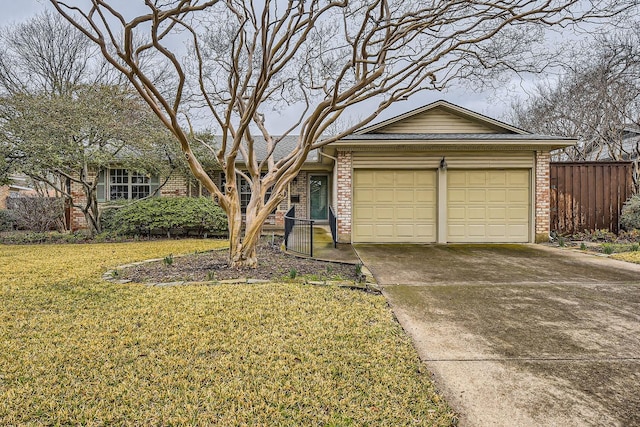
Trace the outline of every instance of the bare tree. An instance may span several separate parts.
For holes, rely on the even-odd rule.
[[[635,182],[637,186],[637,163],[640,157],[640,147],[636,138],[629,138],[629,130],[640,132],[640,32],[637,28],[599,37],[576,52],[573,61],[565,66],[564,74],[556,81],[539,84],[531,98],[512,104],[512,121],[525,129],[542,133],[562,135],[577,138],[578,145],[555,153],[554,158],[561,160],[579,161],[592,160],[634,160],[636,164]]]
[[[145,0],[146,12],[131,17],[107,0],[76,1],[50,0],[53,7],[92,40],[111,64],[121,71],[175,136],[196,178],[208,189],[228,215],[230,238],[230,264],[257,266],[256,245],[265,219],[284,198],[287,186],[297,174],[310,151],[337,140],[373,120],[390,105],[422,91],[441,89],[455,79],[482,79],[500,70],[540,70],[549,59],[537,45],[543,27],[566,25],[591,17],[612,15],[631,6],[633,2],[615,1],[580,2],[576,0],[558,1],[467,1],[313,0],[301,1],[267,0],[260,2],[245,0]],[[225,189],[217,187],[193,153],[184,119],[192,107],[198,107],[223,131],[216,157],[226,176]],[[290,131],[299,134],[297,148],[279,160],[272,155],[281,138],[273,136],[267,116],[268,110],[296,104],[298,114],[288,122]],[[168,92],[153,84],[152,69],[140,60],[151,52],[159,54],[172,68],[174,86]],[[321,138],[330,125],[346,112],[374,98],[373,106],[352,126],[330,137]],[[243,220],[236,182],[238,176],[247,180],[253,191]],[[175,37],[182,41],[191,39],[193,56],[184,59],[176,48]],[[268,156],[259,160],[254,147],[264,143]]]

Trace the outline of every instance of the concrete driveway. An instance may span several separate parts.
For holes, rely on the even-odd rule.
[[[460,413],[460,426],[640,426],[640,266],[576,252],[531,245],[357,245],[356,251],[379,282],[399,321],[412,338],[421,357],[435,376],[436,383],[450,403]]]

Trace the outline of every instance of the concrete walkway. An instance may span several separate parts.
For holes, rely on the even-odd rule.
[[[531,245],[359,245],[355,247],[363,261],[374,273],[401,324],[411,336],[421,357],[435,376],[436,383],[460,416],[460,426],[640,426],[640,266],[589,255]]]
[[[334,248],[334,245],[329,227],[330,226],[314,226],[313,231],[313,258],[321,260],[328,261],[352,264],[356,264],[361,262],[354,249],[351,244],[337,244]]]

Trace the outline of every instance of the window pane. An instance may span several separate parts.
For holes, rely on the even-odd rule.
[[[148,184],[149,182],[149,177],[138,173],[137,172],[133,172],[132,174],[131,172],[131,183],[134,184]]]
[[[128,173],[126,170],[122,169],[113,169],[110,173],[110,178],[111,176],[110,182],[113,184],[124,184],[128,183]]]
[[[131,188],[131,199],[139,199],[150,196],[150,186],[148,185],[133,185]]]
[[[127,185],[111,185],[110,188],[110,200],[127,199],[129,199],[129,186]]]

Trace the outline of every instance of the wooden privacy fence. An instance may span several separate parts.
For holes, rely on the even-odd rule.
[[[589,230],[605,229],[617,233],[619,229],[619,218],[623,204],[633,193],[632,162],[559,162],[550,164],[550,184],[551,230],[563,235],[572,234]]]

